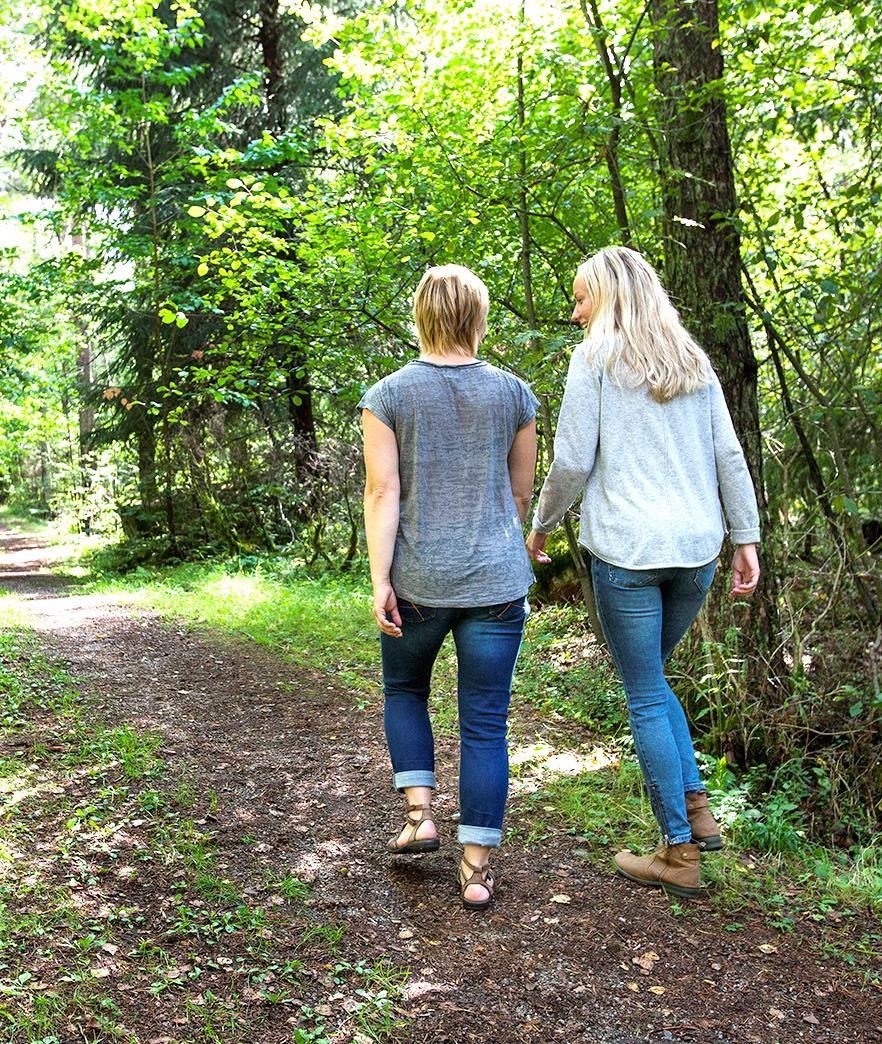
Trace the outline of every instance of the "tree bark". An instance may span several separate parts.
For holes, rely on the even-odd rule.
[[[259,11],[259,24],[258,35],[265,72],[265,83],[266,103],[272,129],[277,133],[285,130],[285,119],[284,106],[280,95],[283,79],[282,30],[278,0],[261,0]]]
[[[169,339],[163,348],[162,322],[160,317],[161,299],[161,275],[160,234],[157,204],[156,171],[153,155],[150,123],[145,121],[144,130],[145,164],[148,177],[153,299],[152,317],[153,333],[153,358],[161,369],[162,388],[167,389],[170,380],[171,346]],[[176,550],[176,530],[173,495],[174,475],[172,457],[168,390],[162,392],[161,417],[161,427],[164,455],[164,503],[166,526],[170,549]],[[146,106],[148,98],[146,80],[142,75],[142,96]],[[151,437],[153,441],[153,456],[155,468],[155,430],[151,422]],[[152,477],[155,484],[155,470]],[[141,449],[139,441],[139,461]]]
[[[288,356],[288,370],[286,379],[288,408],[294,430],[300,441],[305,455],[311,456],[317,449],[317,442],[312,394],[308,373],[306,369],[306,362],[299,353],[293,353]]]
[[[258,35],[264,69],[265,99],[271,127],[275,133],[284,133],[287,124],[284,96],[284,64],[282,24],[278,0],[261,0],[258,13],[259,23]],[[303,462],[307,469],[313,468],[317,441],[311,389],[305,357],[296,348],[292,350],[284,342],[275,344],[286,370],[287,400],[291,421],[301,447]],[[293,242],[289,251],[290,257],[296,256]]]
[[[159,504],[159,493],[156,472],[156,441],[152,419],[140,407],[141,413],[136,434],[139,494],[144,512],[151,516],[151,522],[147,529],[153,530],[153,515]]]

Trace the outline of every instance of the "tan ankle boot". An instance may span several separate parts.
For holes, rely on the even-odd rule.
[[[638,856],[626,849],[613,857],[617,871],[626,878],[642,885],[661,888],[667,893],[682,898],[692,898],[702,894],[700,883],[700,849],[696,843],[684,843],[672,846],[663,845],[650,855]]]
[[[715,820],[709,808],[708,803],[707,792],[690,792],[685,794],[687,816],[692,832],[692,840],[696,843],[705,851],[716,851],[723,848],[719,825]]]

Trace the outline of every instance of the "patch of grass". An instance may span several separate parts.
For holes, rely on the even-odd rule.
[[[87,733],[82,737],[77,757],[79,762],[100,766],[104,771],[118,767],[124,777],[130,780],[148,779],[160,774],[162,767],[159,751],[162,745],[161,736],[147,732],[139,732],[128,725],[113,728],[96,730],[93,734]]]
[[[195,936],[211,942],[218,942],[223,936],[238,933],[253,935],[267,929],[266,912],[241,901],[236,891],[226,892],[227,901],[235,904],[231,908],[196,906],[183,902],[178,905],[164,935],[168,937],[181,936]]]
[[[367,589],[358,577],[300,575],[291,583],[290,562],[268,559],[243,563],[239,560],[223,563],[188,563],[161,570],[136,569],[124,578],[102,578],[95,587],[127,595],[134,601],[170,617],[183,619],[276,648],[304,666],[332,673],[351,670],[360,675],[370,666],[375,677],[379,654],[377,633],[368,610]]]
[[[583,842],[585,857],[606,865],[611,848],[631,845],[640,848],[652,845],[656,831],[655,823],[642,787],[641,773],[634,762],[626,760],[589,771],[566,774],[544,772],[541,759],[533,766],[527,765],[527,779],[531,766],[535,775],[535,786],[523,788],[525,792],[514,801],[515,811],[529,822],[531,830],[542,838],[549,825],[563,826]],[[519,781],[523,780],[525,773],[520,772]]]
[[[545,712],[574,721],[613,740],[627,731],[627,712],[621,684],[612,666],[602,655],[587,625],[584,612],[576,605],[563,604],[546,606],[529,615],[515,679],[515,690]]]
[[[0,506],[0,524],[8,526],[19,532],[31,535],[47,533],[50,524],[43,511],[39,509],[15,503],[7,503]]]
[[[267,877],[267,884],[270,889],[277,892],[287,899],[301,903],[309,899],[312,893],[312,885],[290,874],[279,875],[271,872]]]
[[[342,939],[345,933],[345,926],[340,923],[332,923],[316,924],[310,925],[303,933],[297,945],[298,948],[306,948],[311,943],[317,941],[333,955],[337,953]]]

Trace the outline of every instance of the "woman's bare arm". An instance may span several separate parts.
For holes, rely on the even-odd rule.
[[[532,420],[518,431],[508,455],[508,467],[512,492],[520,520],[524,523],[531,504],[537,455],[536,420]]]
[[[401,620],[394,591],[391,586],[390,573],[399,519],[400,496],[399,459],[397,440],[394,432],[366,408],[362,413],[366,475],[364,497],[364,519],[374,597],[373,615],[381,631],[394,637],[401,637]]]

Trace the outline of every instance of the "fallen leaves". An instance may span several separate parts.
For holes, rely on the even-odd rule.
[[[655,951],[647,951],[647,952],[631,958],[631,963],[641,968],[643,974],[649,974],[653,970],[655,963],[661,959]]]
[[[572,897],[566,894],[560,893],[562,894],[556,894],[551,896],[550,901],[551,902],[559,904],[570,904],[572,901]]]

